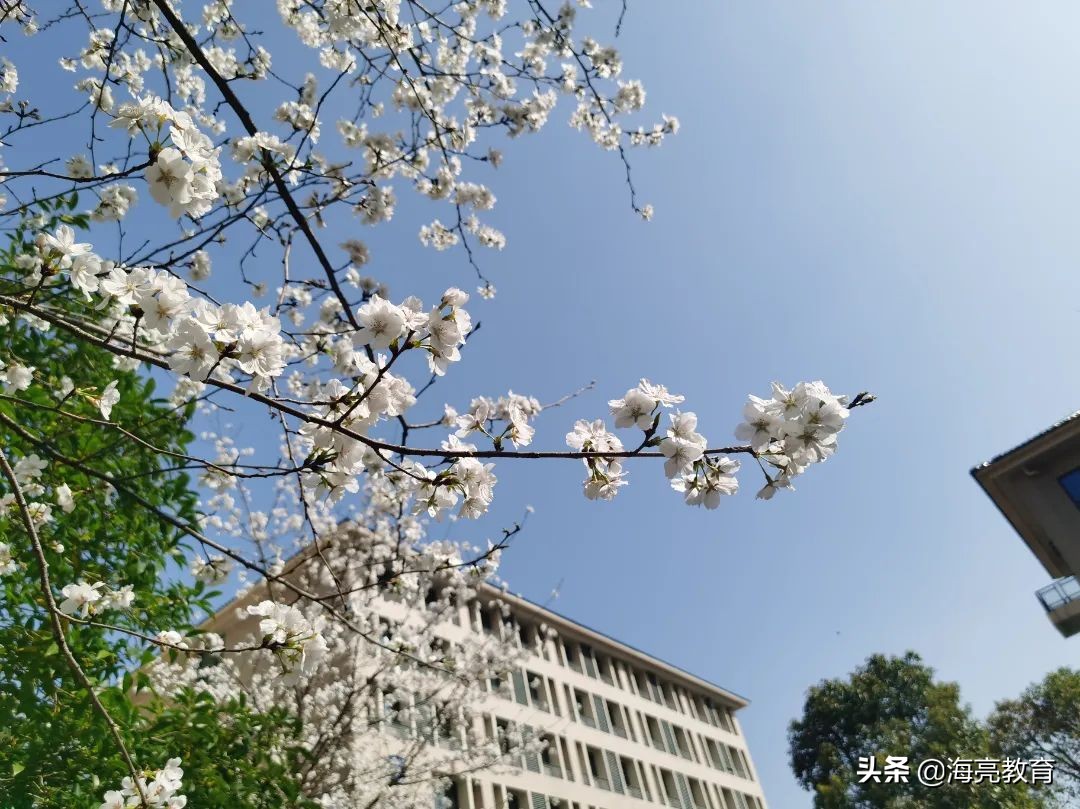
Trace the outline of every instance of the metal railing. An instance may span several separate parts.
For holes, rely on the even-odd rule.
[[[1055,580],[1049,585],[1038,590],[1036,595],[1048,613],[1080,598],[1080,583],[1074,575]]]

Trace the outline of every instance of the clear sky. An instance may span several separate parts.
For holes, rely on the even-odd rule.
[[[956,680],[979,715],[1056,666],[1075,664],[1078,647],[1057,635],[1032,594],[1049,578],[967,473],[970,467],[1016,444],[1080,406],[1075,334],[1080,323],[1080,182],[1080,55],[1075,46],[1080,6],[1063,2],[711,2],[632,0],[621,41],[629,76],[645,80],[650,110],[678,115],[683,130],[660,150],[636,153],[636,181],[643,201],[656,205],[656,221],[642,224],[630,211],[619,164],[564,126],[565,106],[544,134],[508,145],[506,164],[490,179],[509,246],[483,261],[500,294],[469,308],[484,325],[426,408],[448,401],[463,409],[472,393],[529,392],[548,402],[595,378],[598,390],[541,419],[536,446],[558,448],[575,418],[606,415],[606,403],[646,376],[684,395],[713,444],[729,442],[747,392],[767,394],[770,380],[824,379],[836,391],[872,390],[880,401],[853,414],[835,457],[768,504],[753,500],[758,478],[744,474],[745,491],[714,512],[689,509],[667,487],[659,464],[634,463],[629,487],[613,504],[584,501],[579,463],[501,462],[495,515],[476,530],[494,534],[532,503],[529,528],[503,561],[512,588],[541,603],[561,581],[555,609],[749,697],[753,704],[740,715],[770,804],[776,809],[810,805],[787,767],[786,726],[800,711],[806,687],[823,678],[843,675],[872,653],[917,650],[945,678]],[[390,281],[394,300],[415,293],[431,297],[450,284],[474,287],[462,257],[420,251],[405,201],[402,215],[375,240],[372,273]],[[613,22],[618,3],[600,0],[591,16]],[[260,440],[249,427],[240,444]],[[26,56],[33,43],[12,44]]]

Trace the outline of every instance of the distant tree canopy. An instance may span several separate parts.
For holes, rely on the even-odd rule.
[[[1063,667],[1047,674],[1043,680],[1030,686],[1018,699],[998,702],[988,721],[992,748],[996,755],[1027,759],[1046,758],[1055,760],[1054,795],[1067,805],[1076,805],[1080,800],[1080,670]]]
[[[1038,807],[1044,804],[1025,784],[948,784],[937,787],[923,786],[915,776],[918,762],[931,758],[940,760],[988,758],[991,754],[989,733],[961,702],[958,684],[935,681],[933,672],[914,651],[899,657],[874,654],[847,678],[825,680],[809,689],[801,718],[792,722],[789,728],[789,754],[794,775],[805,788],[814,792],[814,806],[820,809],[903,809],[923,806],[932,809],[969,809],[973,807]],[[875,757],[879,769],[884,767],[886,756],[906,756],[912,771],[906,783],[860,782],[859,758]]]

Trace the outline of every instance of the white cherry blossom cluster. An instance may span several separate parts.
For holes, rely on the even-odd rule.
[[[414,511],[440,519],[444,513],[461,502],[458,516],[476,518],[487,512],[494,496],[494,487],[497,479],[493,472],[494,464],[482,462],[475,458],[457,458],[446,469],[434,470],[415,462],[408,462],[402,468],[408,479],[403,481],[404,489],[414,489]],[[475,452],[477,446],[460,441],[456,436],[451,436],[441,445],[445,450],[457,452]]]
[[[15,393],[29,388],[33,381],[33,374],[36,369],[32,366],[28,366],[18,363],[11,363],[6,365],[0,362],[0,384],[3,388],[5,393]]]
[[[327,645],[322,633],[325,621],[321,616],[311,621],[295,606],[265,600],[256,605],[249,605],[247,610],[250,615],[260,616],[259,631],[263,644],[272,650],[284,665],[288,682],[297,682],[303,676],[310,675],[326,653]]]
[[[824,461],[836,452],[838,434],[844,427],[850,412],[848,397],[834,395],[822,381],[797,383],[791,390],[774,381],[770,398],[762,398],[751,395],[744,409],[744,421],[736,427],[736,437],[749,443],[756,456],[773,468],[773,474],[766,473],[767,484],[757,493],[760,499],[770,499],[778,489],[792,489],[792,478],[804,472],[810,465]]]
[[[211,554],[206,558],[199,556],[192,561],[191,572],[194,578],[207,584],[217,584],[227,579],[233,567],[233,561],[220,554]]]
[[[130,776],[123,777],[120,790],[110,790],[105,793],[99,809],[132,809],[132,807],[145,807],[145,809],[183,809],[187,804],[186,796],[178,794],[182,787],[183,771],[180,758],[170,758],[161,770],[145,773],[139,777],[138,785]]]
[[[148,348],[166,353],[171,369],[201,383],[213,372],[219,380],[232,380],[234,372],[249,376],[251,389],[264,390],[285,367],[286,346],[280,335],[280,322],[265,310],[258,310],[250,303],[217,305],[201,297],[194,297],[183,280],[173,274],[149,268],[125,268],[99,258],[88,243],[75,242],[74,230],[63,224],[53,234],[42,233],[35,244],[45,272],[61,272],[87,299],[95,292],[104,304],[114,305],[114,329],[120,333],[144,338]],[[106,419],[118,398],[114,384],[101,395],[102,412]]]
[[[48,464],[35,453],[16,458],[13,467],[15,482],[26,500],[27,510],[36,528],[40,529],[54,521],[53,504],[45,500],[49,493],[48,488],[41,480]],[[52,486],[52,500],[65,513],[70,513],[74,508],[74,499],[70,488],[65,484]],[[15,507],[16,499],[14,491],[7,491],[0,495],[0,518],[10,515]],[[5,552],[9,563],[14,564],[11,560],[11,552],[9,547]]]
[[[584,494],[588,499],[612,500],[617,494],[620,487],[627,485],[626,475],[621,460],[616,458],[591,457],[582,459],[588,473],[584,482]],[[590,453],[621,453],[624,449],[621,440],[607,429],[604,421],[599,419],[593,421],[579,420],[575,423],[574,430],[566,435],[566,443],[572,450]]]
[[[429,369],[437,375],[444,375],[450,363],[460,360],[460,347],[464,342],[471,328],[471,316],[461,307],[468,301],[469,295],[455,288],[446,290],[438,305],[425,313],[422,301],[415,297],[408,298],[399,305],[393,304],[376,293],[356,310],[356,317],[360,327],[351,335],[354,348],[366,347],[376,351],[391,348],[401,350],[400,342],[404,341],[407,348],[422,348],[427,354]],[[338,368],[348,368],[350,362],[355,362],[357,354],[346,350],[343,357],[336,357]]]
[[[587,470],[584,493],[591,499],[611,500],[627,482],[621,458],[638,454],[647,447],[657,447],[664,460],[664,469],[673,489],[683,494],[686,504],[715,509],[723,497],[738,492],[736,473],[741,465],[727,454],[745,452],[773,468],[773,475],[765,470],[766,484],[758,493],[759,499],[770,499],[778,488],[793,488],[790,480],[812,464],[825,460],[835,452],[837,434],[843,429],[850,410],[848,398],[836,396],[821,382],[802,382],[790,390],[774,382],[772,399],[751,396],[744,410],[745,421],[736,428],[736,438],[749,442],[749,446],[710,450],[706,438],[697,432],[698,420],[694,412],[669,412],[669,425],[664,435],[658,435],[662,412],[682,403],[685,397],[669,393],[665,387],[642,379],[637,387],[629,390],[622,398],[608,402],[617,428],[638,428],[644,433],[639,449],[627,454],[621,441],[607,429],[603,421],[579,421],[565,439],[570,449],[595,456],[582,458]],[[858,405],[874,400],[867,394],[859,394]]]
[[[91,584],[81,580],[64,586],[61,591],[64,599],[59,605],[59,610],[66,615],[86,618],[110,609],[126,609],[134,603],[135,595],[131,585],[126,585],[116,589],[112,589],[102,582]]]
[[[532,443],[536,429],[530,424],[543,410],[541,403],[535,397],[520,395],[510,390],[506,396],[501,396],[494,400],[483,396],[474,398],[470,403],[469,410],[460,416],[449,404],[444,407],[443,422],[449,426],[457,426],[455,437],[463,439],[475,432],[483,435],[490,439],[496,447],[501,447],[504,441],[509,441],[516,447],[524,447]]]
[[[18,570],[19,564],[12,555],[10,544],[0,542],[0,576],[6,575],[14,572]]]
[[[153,162],[146,170],[145,177],[154,200],[168,208],[171,216],[175,218],[186,215],[197,218],[208,212],[218,197],[218,183],[223,179],[218,150],[207,136],[199,130],[188,113],[176,110],[161,98],[151,95],[121,105],[110,126],[126,130],[133,137],[141,132],[150,142],[150,155]],[[170,145],[162,146],[166,136]]]

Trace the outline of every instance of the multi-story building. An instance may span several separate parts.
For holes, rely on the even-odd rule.
[[[1052,622],[1066,638],[1080,631],[1080,460],[1080,413],[1076,413],[1022,444],[971,470],[972,474],[1054,580],[1036,593]]]
[[[507,642],[519,643],[525,654],[521,667],[489,682],[486,695],[475,711],[487,739],[504,739],[510,726],[546,741],[541,751],[509,756],[515,760],[457,775],[444,805],[452,809],[629,809],[665,806],[677,809],[766,809],[766,801],[735,713],[749,704],[744,698],[538,605],[484,584],[476,600],[456,608],[452,622],[443,629],[451,642],[470,632],[494,634]],[[400,722],[388,722],[380,732],[407,735],[417,731]],[[213,622],[213,630],[222,631],[234,621],[222,617],[240,613],[232,608]],[[452,747],[463,742],[458,737],[439,740]]]
[[[526,600],[491,588],[484,598],[463,609],[462,631],[513,632],[530,653],[524,665],[504,683],[492,683],[494,712],[486,721],[523,723],[536,729],[549,742],[543,755],[525,756],[520,768],[479,775],[470,783],[459,784],[457,805],[466,809],[507,806],[511,809],[542,809],[553,805],[569,809],[616,809],[662,805],[683,809],[765,809],[766,803],[735,713],[748,704],[744,698]],[[503,604],[509,605],[509,616],[504,616]]]

